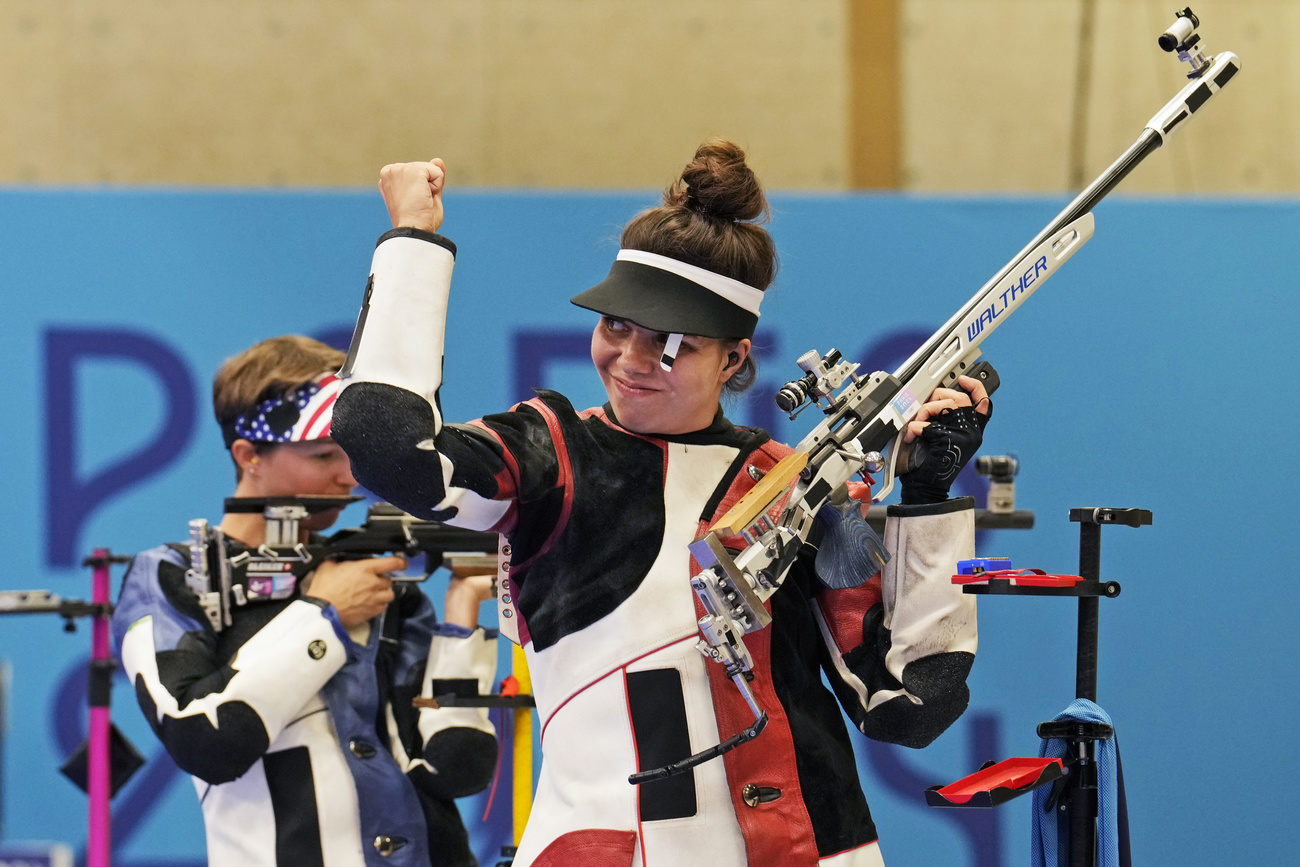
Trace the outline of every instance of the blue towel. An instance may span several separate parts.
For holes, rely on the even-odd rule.
[[[1095,753],[1098,773],[1098,830],[1097,867],[1127,867],[1129,862],[1127,818],[1117,740],[1114,735],[1109,739],[1095,742]],[[1055,809],[1048,811],[1047,800],[1054,787],[1044,786],[1033,792],[1031,856],[1032,867],[1057,867],[1068,862],[1068,839],[1058,841],[1058,818]],[[1095,703],[1085,699],[1076,699],[1068,708],[1056,717],[1056,721],[1068,720],[1112,725],[1109,715]],[[1066,741],[1059,739],[1045,739],[1040,744],[1039,757],[1066,758]]]

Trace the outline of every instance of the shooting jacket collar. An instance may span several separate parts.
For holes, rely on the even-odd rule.
[[[727,418],[719,406],[709,426],[699,430],[681,434],[647,433],[634,433],[638,436],[668,442],[684,443],[690,445],[708,445],[733,443],[737,437],[737,426]],[[623,430],[627,430],[618,419],[611,404],[607,402],[603,405],[602,410],[607,422]]]

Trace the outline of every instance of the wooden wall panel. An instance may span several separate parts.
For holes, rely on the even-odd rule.
[[[656,188],[667,181],[706,135],[728,135],[745,145],[769,187],[791,189],[899,188],[921,192],[1060,192],[1068,187],[1080,0],[278,0],[115,0],[6,0],[0,11],[0,182],[314,186],[369,185],[382,162],[443,155],[456,182],[480,187]],[[1239,52],[1244,73],[1190,126],[1125,182],[1126,192],[1289,194],[1300,193],[1300,47],[1300,4],[1290,0],[1196,0],[1208,48]],[[1090,0],[1095,8],[1093,71],[1082,149],[1086,177],[1094,176],[1125,147],[1182,80],[1180,65],[1153,45],[1173,10],[1167,0]]]
[[[922,191],[961,190],[1025,191],[1062,189],[1066,181],[1066,136],[1069,123],[1075,54],[1071,36],[1078,4],[1073,0],[907,0],[903,28],[903,127],[905,186]]]
[[[1077,63],[1077,28],[1082,0],[907,0],[904,20],[903,127],[906,187],[920,191],[1056,192],[1069,187],[1069,139]],[[1199,0],[1194,5],[1207,51],[1233,50],[1242,58],[1243,74],[1160,152],[1148,158],[1122,186],[1126,193],[1300,193],[1296,100],[1300,90],[1300,49],[1292,35],[1300,31],[1300,6],[1288,0]],[[1161,0],[1094,0],[1096,11],[1090,95],[1084,146],[1085,178],[1092,179],[1136,139],[1145,123],[1185,82],[1186,65],[1158,49],[1155,39],[1172,20],[1173,6]]]
[[[87,0],[20,0],[0,7],[0,84],[24,94],[1,107],[0,181],[292,185],[370,184],[382,162],[442,154],[463,183],[487,186],[642,187],[664,184],[707,135],[729,135],[750,148],[764,177],[774,186],[833,190],[845,184],[845,94],[843,9],[840,0],[773,0],[590,2],[582,0],[276,0],[210,0],[204,3],[122,0],[109,6]]]
[[[847,0],[848,20],[847,68],[849,93],[848,156],[849,186],[854,189],[892,190],[902,187],[903,177],[900,34],[902,0]]]

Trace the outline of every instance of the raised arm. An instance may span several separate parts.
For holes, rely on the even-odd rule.
[[[354,337],[341,375],[346,385],[334,409],[332,436],[348,452],[357,481],[387,500],[420,518],[446,521],[478,529],[503,529],[509,518],[512,486],[501,443],[481,429],[445,425],[439,407],[446,314],[457,247],[449,240],[433,232],[443,223],[442,194],[445,176],[441,160],[385,166],[379,184],[395,227],[378,241]]]

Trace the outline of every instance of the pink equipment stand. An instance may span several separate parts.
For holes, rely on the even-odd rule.
[[[87,851],[87,867],[109,867],[111,860],[111,799],[112,795],[111,752],[111,685],[115,664],[110,653],[109,624],[112,611],[110,564],[124,559],[113,557],[107,549],[97,549],[85,563],[93,568],[92,589],[93,620],[90,683],[88,789],[89,801]]]
[[[110,709],[112,680],[116,665],[111,655],[109,631],[112,612],[110,566],[129,562],[129,557],[112,555],[107,549],[97,549],[82,564],[92,569],[92,602],[62,598],[50,591],[0,591],[0,614],[58,614],[65,619],[65,631],[75,631],[75,618],[92,617],[92,649],[88,682],[89,734],[87,741],[62,765],[61,772],[89,794],[86,867],[109,867],[111,860],[111,798],[143,762],[143,758],[112,725]]]

